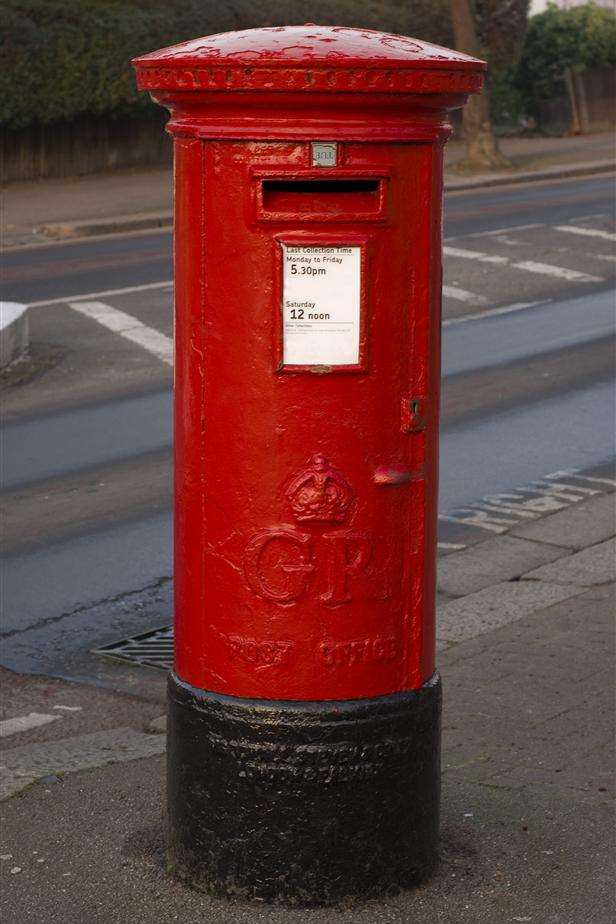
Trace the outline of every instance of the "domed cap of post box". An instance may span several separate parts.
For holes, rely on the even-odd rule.
[[[310,25],[263,28],[216,34],[175,45],[134,59],[138,85],[171,110],[170,132],[207,137],[254,138],[323,137],[323,129],[330,128],[329,137],[367,140],[388,139],[421,139],[409,122],[424,122],[427,114],[444,116],[447,110],[462,106],[469,94],[481,90],[486,64],[476,58],[413,38],[370,30]]]

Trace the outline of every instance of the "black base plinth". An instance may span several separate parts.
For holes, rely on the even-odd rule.
[[[197,889],[221,895],[298,905],[317,905],[378,896],[415,884],[426,877],[437,863],[441,679],[436,673],[420,690],[369,699],[335,702],[298,702],[247,700],[192,689],[172,674],[169,687],[168,771],[169,836],[168,859],[171,872]]]

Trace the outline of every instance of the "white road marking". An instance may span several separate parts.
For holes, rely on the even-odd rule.
[[[438,549],[455,550],[462,550],[466,548],[466,545],[457,543],[442,542],[438,542]]]
[[[479,232],[475,232],[462,236],[447,238],[445,239],[446,241],[460,239],[460,237],[476,237],[498,235],[541,227],[545,227],[545,223],[531,223],[517,226],[513,226],[505,228],[501,228]]]
[[[602,282],[603,278],[558,266],[532,261],[512,262],[509,258],[498,255],[491,255],[480,252],[467,250],[448,246],[444,246],[443,251],[445,255],[465,259],[470,259],[480,262],[503,265],[508,265],[514,268],[534,273],[551,276],[575,282]]]
[[[602,218],[606,218],[611,217],[611,213],[593,213],[589,214],[580,216],[576,216],[575,221],[585,221]]]
[[[616,262],[616,255],[608,254],[592,254],[592,259],[598,259],[611,262]]]
[[[517,263],[512,263],[510,266],[530,272],[559,278],[574,282],[602,282],[604,278],[562,267],[533,261],[524,261]]]
[[[96,299],[104,297],[134,293],[172,287],[174,282],[170,280],[160,282],[106,290],[78,295],[72,295],[29,303],[29,307],[44,307],[59,304],[78,301]]]
[[[519,495],[509,494],[501,494],[499,495],[491,495],[489,498],[490,503],[482,502],[481,507],[486,510],[499,513],[504,513],[509,514],[523,518],[534,519],[538,518],[541,514],[531,510],[527,510],[510,506],[511,502],[520,500]]]
[[[445,319],[442,323],[442,327],[461,324],[470,321],[481,319],[488,317],[502,315],[511,313],[542,305],[548,304],[551,300],[547,299],[541,301],[516,303],[493,309],[487,309],[483,311],[472,313],[458,317]]]
[[[0,737],[6,737],[10,735],[26,731],[30,729],[42,726],[61,718],[59,715],[39,714],[32,711],[29,715],[17,717],[0,721]]]
[[[499,243],[509,246],[522,246],[525,242],[521,240],[512,238],[508,236],[503,235],[499,235],[496,239]]]
[[[493,264],[506,265],[510,263],[509,258],[497,255],[491,255],[480,252],[463,249],[446,245],[443,249],[444,255],[466,259],[472,259],[480,262],[484,262]]]
[[[571,233],[581,235],[599,238],[610,241],[616,241],[616,234],[599,229],[586,228],[572,225],[562,225],[560,226],[554,226],[554,230],[561,232]]]
[[[136,342],[171,365],[173,360],[171,339],[144,325],[134,317],[101,302],[94,302],[82,304],[80,300],[73,298],[65,302],[72,308],[97,321],[115,332]],[[443,320],[442,326],[446,327],[492,316],[503,315],[550,303],[548,298],[541,301],[521,302]],[[453,287],[443,286],[443,294],[448,297],[456,298],[467,303],[487,304],[487,298]],[[135,328],[141,328],[141,332],[135,333]],[[130,335],[126,331],[133,331]],[[148,332],[152,330],[152,337]]]
[[[616,488],[616,479],[587,476],[579,474],[574,470],[564,470],[552,473],[545,476],[546,480],[560,479],[565,478],[571,478],[578,480],[600,483]],[[600,492],[592,492],[596,494]]]
[[[536,481],[531,483],[525,490],[530,493],[540,495],[525,502],[523,506],[538,510],[541,514],[550,513],[562,509],[571,504],[578,503],[602,492],[596,489],[590,489],[586,487],[555,482]]]
[[[491,516],[487,511],[477,508],[459,508],[452,514],[440,515],[439,519],[446,522],[451,522],[463,525],[476,527],[500,534],[507,532],[516,522],[506,518]]]
[[[71,301],[67,303],[72,309],[97,322],[113,332],[137,344],[169,365],[173,365],[173,340],[155,329],[148,327],[136,318],[100,301]]]
[[[487,304],[487,298],[483,296],[470,292],[455,286],[443,285],[442,291],[444,296],[456,300],[464,302],[469,304],[478,306]]]
[[[62,705],[58,704],[53,706],[53,709],[74,712],[78,711],[82,711],[82,706],[72,706]]]
[[[458,509],[447,515],[440,515],[441,520],[475,527],[499,534],[505,533],[524,519],[533,519],[562,510],[569,506],[601,493],[599,489],[584,485],[567,483],[561,479],[595,482],[616,487],[616,480],[605,478],[593,478],[579,475],[573,471],[562,471],[546,475],[543,479],[515,489],[509,492],[486,496],[480,501]]]

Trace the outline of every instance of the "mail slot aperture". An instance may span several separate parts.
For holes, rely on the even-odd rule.
[[[364,178],[346,177],[318,178],[303,177],[299,178],[269,178],[260,180],[258,194],[258,216],[265,220],[280,219],[291,215],[296,220],[328,219],[333,221],[382,218],[385,197],[384,180],[380,178]]]

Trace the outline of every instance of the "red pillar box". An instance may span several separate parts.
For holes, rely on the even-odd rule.
[[[175,670],[170,679],[169,781],[170,865],[197,888],[264,899],[313,903],[380,892],[417,881],[432,869],[437,849],[440,680],[434,670],[434,639],[441,264],[442,150],[450,129],[446,115],[482,87],[483,62],[414,39],[368,31],[308,25],[221,34],[185,43],[135,60],[139,86],[172,112],[168,127],[175,140],[176,385],[175,390]]]

